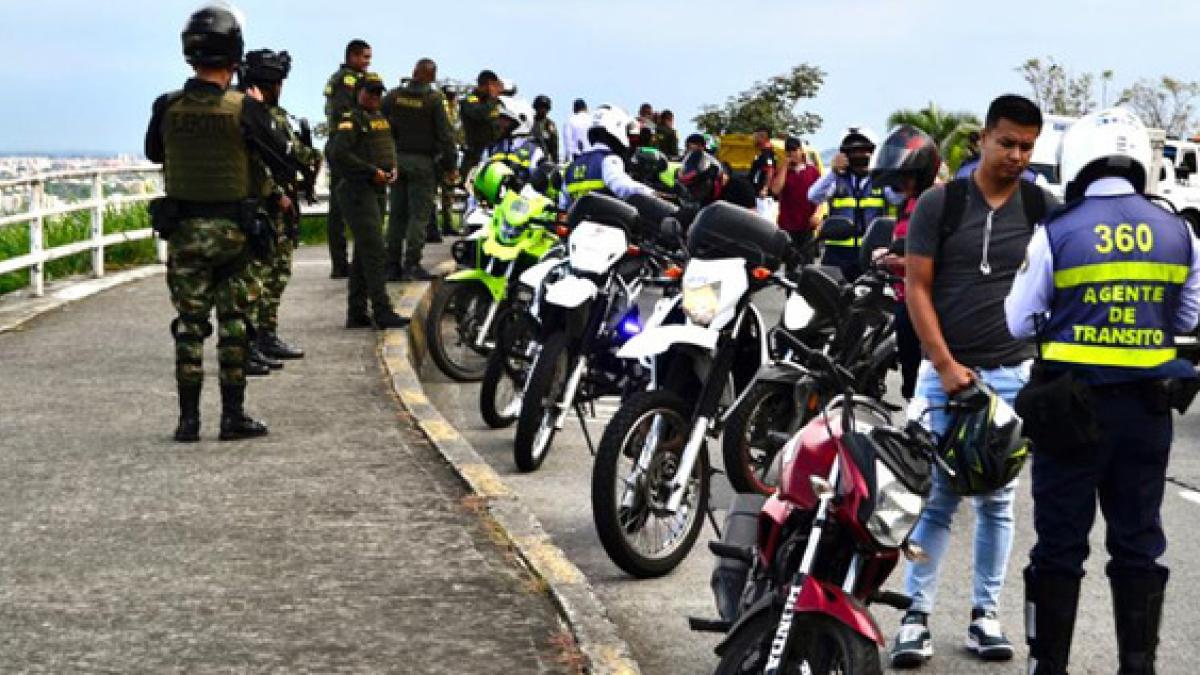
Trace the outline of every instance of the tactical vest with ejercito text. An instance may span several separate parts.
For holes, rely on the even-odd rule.
[[[250,161],[242,131],[241,117],[244,95],[236,91],[214,92],[185,92],[169,104],[163,119],[162,133],[165,147],[165,187],[167,195],[180,200],[211,203],[234,202],[247,198],[253,189]]]
[[[428,89],[416,89],[407,87],[389,95],[388,120],[393,129],[397,152],[431,155],[435,152],[434,133],[434,117],[438,106],[442,105],[438,97]]]
[[[385,171],[391,171],[395,166],[395,158],[396,148],[390,125],[387,119],[379,113],[364,115],[363,122],[366,128],[365,144],[366,158],[373,165]]]
[[[1054,263],[1054,290],[1049,321],[1043,330],[1042,355],[1045,360],[1079,365],[1147,369],[1157,367],[1176,357],[1172,322],[1180,307],[1180,294],[1189,273],[1193,254],[1190,233],[1182,220],[1137,195],[1111,197],[1089,198],[1048,223],[1046,229]]]

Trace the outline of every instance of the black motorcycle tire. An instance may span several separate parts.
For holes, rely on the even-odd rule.
[[[814,613],[796,613],[794,617],[779,673],[783,675],[797,675],[804,672],[804,663],[795,652],[806,636],[818,641],[837,659],[833,662],[841,667],[838,671],[818,666],[810,671],[814,675],[826,675],[832,672],[860,675],[881,675],[883,671],[877,644],[854,631],[836,619]],[[722,657],[714,675],[740,675],[744,673],[760,673],[764,670],[778,626],[779,612],[764,612],[741,626],[735,634],[728,636],[721,652]]]
[[[531,369],[516,427],[514,442],[514,460],[518,469],[523,472],[537,471],[548,455],[557,431],[552,426],[543,433],[550,434],[542,448],[535,447],[543,427],[553,420],[547,420],[547,401],[560,398],[568,377],[571,365],[567,348],[567,334],[558,330],[546,338]]]
[[[523,351],[528,342],[536,339],[537,324],[523,312],[510,308],[496,318],[496,347],[489,356],[480,389],[480,415],[491,429],[508,428],[517,420],[517,416],[502,413],[508,403],[497,398],[501,390],[500,385],[505,379],[511,380],[515,391],[522,392],[530,367],[530,363],[522,363],[523,367],[514,367],[514,362],[523,362],[526,358]]]
[[[478,363],[470,363],[465,360],[459,361],[452,357],[442,335],[441,324],[446,314],[470,305],[473,300],[479,307],[481,302],[485,313],[492,300],[490,293],[482,283],[473,281],[459,282],[447,282],[443,280],[436,285],[425,327],[425,334],[430,355],[437,366],[451,379],[464,382],[481,380],[486,369],[486,354],[467,344],[467,349],[479,355]],[[458,330],[462,332],[461,321],[468,317],[459,317]]]
[[[601,542],[610,559],[624,571],[638,578],[653,578],[662,576],[674,570],[690,552],[704,524],[709,496],[708,462],[707,453],[702,447],[692,474],[698,476],[699,493],[695,508],[695,516],[671,553],[660,557],[647,556],[631,547],[623,533],[620,509],[617,505],[616,486],[626,439],[640,419],[654,410],[668,410],[677,415],[688,425],[692,422],[691,409],[678,395],[668,390],[661,389],[635,393],[625,401],[606,427],[599,444],[593,469],[591,491],[594,523]]]
[[[765,475],[758,475],[750,463],[750,435],[754,432],[755,424],[764,422],[762,415],[766,415],[771,431],[785,431],[790,428],[797,412],[793,397],[793,387],[777,382],[757,382],[727,421],[722,437],[722,452],[725,470],[734,492],[745,493],[773,494],[776,486],[769,481]],[[768,469],[774,458],[774,452],[763,460]]]

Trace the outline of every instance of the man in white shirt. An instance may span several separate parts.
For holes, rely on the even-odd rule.
[[[587,105],[583,99],[576,99],[573,106],[573,114],[568,119],[563,131],[563,157],[569,162],[591,148],[588,139],[588,130],[591,125],[592,118]]]

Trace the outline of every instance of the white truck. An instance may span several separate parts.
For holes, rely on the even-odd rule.
[[[1169,200],[1180,214],[1186,218],[1196,233],[1200,236],[1200,177],[1196,177],[1200,160],[1200,144],[1189,141],[1168,138],[1164,140],[1161,166],[1156,173],[1158,181],[1157,189],[1152,192]]]

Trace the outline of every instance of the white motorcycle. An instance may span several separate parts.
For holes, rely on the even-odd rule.
[[[619,357],[638,360],[650,371],[650,389],[628,396],[607,427],[599,444],[592,480],[593,515],[599,537],[610,558],[625,571],[637,577],[657,577],[672,571],[688,554],[699,533],[708,504],[710,467],[706,440],[719,434],[723,408],[737,398],[769,355],[765,320],[751,301],[754,292],[770,284],[790,251],[790,239],[776,225],[741,207],[718,202],[701,210],[692,225],[686,242],[691,257],[683,274],[681,295],[660,301],[646,328],[617,352]]]
[[[514,461],[519,470],[529,472],[539,468],[547,456],[556,433],[563,428],[570,411],[575,410],[590,448],[583,406],[605,395],[619,395],[643,388],[644,373],[639,364],[616,358],[615,352],[624,342],[641,331],[636,302],[648,282],[670,264],[669,254],[655,241],[663,238],[659,223],[641,217],[636,207],[611,197],[596,194],[583,197],[572,208],[568,216],[568,258],[549,270],[532,306],[540,328],[539,347],[524,387],[514,442]],[[681,239],[675,224],[669,239]]]

